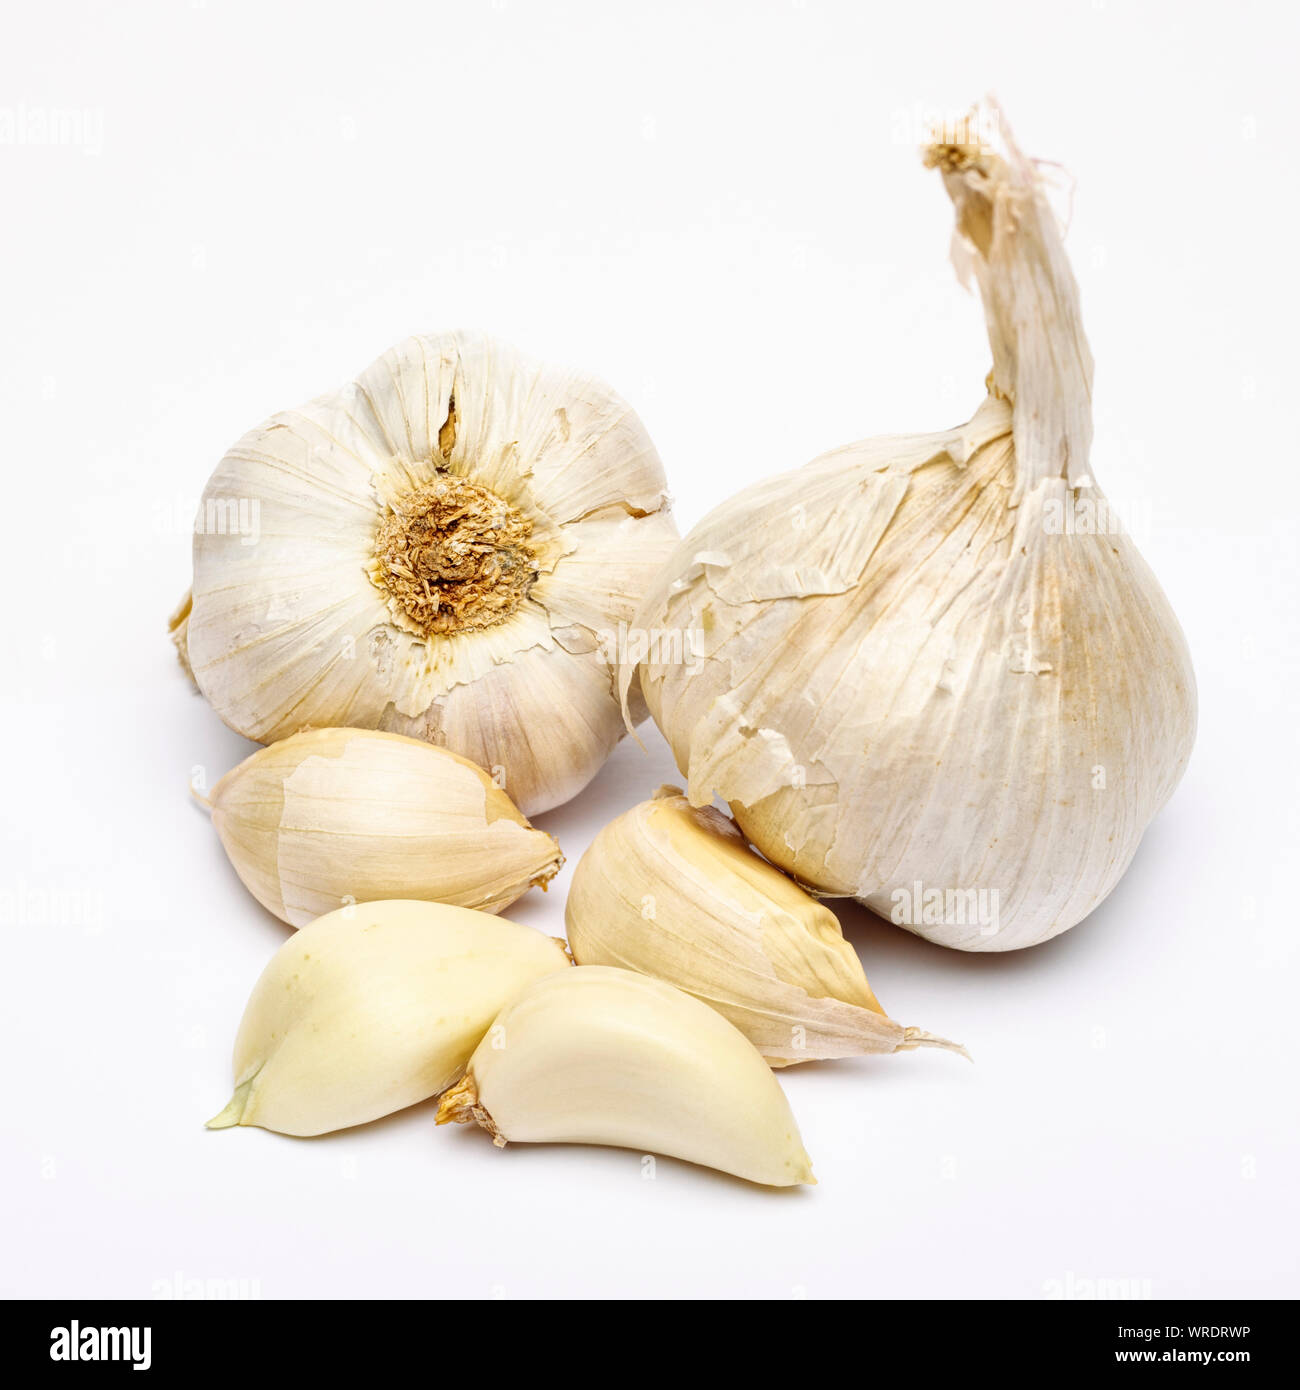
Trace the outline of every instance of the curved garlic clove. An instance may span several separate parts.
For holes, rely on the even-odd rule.
[[[602,828],[575,868],[566,906],[567,937],[578,964],[622,967],[663,979],[713,1007],[742,1032],[772,1066],[932,1046],[965,1053],[963,1048],[889,1019],[873,994],[854,949],[844,938],[836,915],[750,849],[734,823],[712,807],[693,808],[677,788],[667,787]]]
[[[537,981],[505,1008],[475,1051],[463,1080],[441,1099],[437,1123],[478,1121],[500,1146],[508,1141],[602,1144],[664,1154],[724,1171],[760,1184],[786,1186],[816,1181],[780,1084],[752,1046],[723,1016],[665,982],[629,971],[599,966],[580,966],[552,979]]]
[[[303,732],[259,750],[219,780],[208,799],[216,832],[242,881],[268,910],[297,928],[345,904],[396,898],[430,900],[495,913],[536,885],[544,886],[564,861],[554,838],[533,827],[483,769],[443,748],[390,734],[352,729],[324,729]]]
[[[1078,291],[1036,171],[1007,138],[1005,159],[972,140],[930,149],[958,212],[959,250],[981,285],[994,361],[988,397],[967,425],[935,434],[874,439],[831,452],[798,471],[762,482],[720,506],[686,538],[650,589],[635,626],[695,635],[692,663],[664,661],[652,651],[637,672],[651,713],[669,741],[694,805],[723,796],[749,840],[776,865],[825,894],[853,896],[912,931],[960,950],[1010,950],[1043,941],[1079,922],[1113,889],[1187,765],[1196,727],[1195,683],[1185,639],[1163,592],[1089,477],[1091,359],[1079,320]],[[1076,516],[1105,518],[1103,527],[1069,524]]]
[[[512,922],[444,904],[392,901],[348,907],[322,917],[288,939],[271,960],[253,990],[241,1022],[234,1051],[235,1096],[208,1127],[256,1126],[296,1136],[310,1136],[361,1124],[432,1097],[458,1076],[497,1013],[521,990],[542,976],[571,968],[563,943]]]
[[[625,731],[614,686],[619,636],[645,587],[676,541],[662,465],[636,414],[612,390],[592,377],[544,366],[485,336],[452,333],[407,339],[347,386],[269,420],[230,449],[205,488],[195,535],[193,589],[170,623],[181,661],[222,718],[246,737],[268,743],[312,726],[374,727],[447,746],[490,769],[529,815],[556,806],[586,785]]]

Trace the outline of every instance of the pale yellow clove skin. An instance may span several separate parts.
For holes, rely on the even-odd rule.
[[[296,1136],[315,1135],[364,1123],[438,1095],[457,1078],[497,1013],[521,990],[544,975],[571,968],[564,943],[516,923],[454,906],[413,901],[361,904],[328,914],[290,937],[271,960],[253,990],[239,1028],[233,1059],[235,1095],[209,1128],[252,1125]]]
[[[484,770],[444,748],[394,734],[352,729],[320,729],[297,734],[258,751],[219,780],[207,801],[217,833],[240,878],[259,901],[280,919],[298,928],[346,904],[397,898],[436,901],[496,913],[535,885],[544,886],[564,861],[554,838],[534,828]]]
[[[746,1036],[773,1066],[936,1045],[965,1053],[963,1048],[888,1018],[871,989],[858,958],[833,913],[751,849],[733,821],[713,808],[694,808],[676,787],[663,787],[653,800],[639,804],[603,828],[576,867],[565,910],[569,941],[578,964],[619,966],[664,979],[715,1008]]]
[[[581,966],[530,986],[503,1010],[471,1057],[465,1078],[441,1099],[438,1123],[478,1121],[500,1146],[508,1141],[600,1144],[663,1154],[723,1171],[761,1185],[786,1186],[816,1182],[793,1116],[777,1080],[752,1045],[718,1013],[665,982],[634,972],[601,966]]]

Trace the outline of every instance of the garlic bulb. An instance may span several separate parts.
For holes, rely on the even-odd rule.
[[[397,898],[424,899],[497,913],[534,885],[544,886],[564,862],[554,838],[534,828],[481,768],[445,749],[403,736],[353,729],[323,729],[299,733],[256,752],[219,780],[207,802],[220,840],[243,883],[270,912],[297,928],[348,903]]]
[[[771,1066],[936,1045],[964,1053],[964,1049],[915,1028],[905,1028],[884,1014],[834,914],[749,848],[734,823],[712,807],[693,808],[677,788],[667,787],[604,827],[576,866],[566,905],[567,936],[576,962],[629,968],[667,981],[716,1009],[749,1039]]]
[[[234,1097],[208,1127],[257,1126],[300,1137],[358,1125],[437,1095],[458,1076],[500,1009],[535,979],[571,968],[563,943],[510,921],[439,903],[389,901],[343,908],[313,922],[286,940],[258,979],[243,1016],[234,1049]]]
[[[662,465],[638,417],[612,390],[589,376],[540,365],[488,337],[451,333],[407,339],[343,388],[267,420],[228,451],[207,484],[195,533],[193,592],[172,618],[172,629],[182,660],[219,715],[239,733],[265,744],[314,725],[377,728],[441,744],[491,770],[527,815],[567,801],[589,781],[624,732],[613,675],[621,628],[676,539]]]
[[[660,1153],[724,1171],[760,1184],[786,1186],[815,1181],[793,1117],[779,1084],[758,1053],[721,1015],[668,984],[637,973],[599,966],[580,966],[552,979],[538,980],[505,1008],[473,1054],[464,1079],[441,1099],[437,1123],[478,1121],[501,1147],[508,1141],[600,1144]]]
[[[1042,942],[1078,922],[1109,894],[1132,858],[1144,829],[1175,789],[1189,757],[1195,730],[1194,679],[1185,640],[1163,592],[1089,476],[1091,360],[1080,322],[1078,291],[1035,168],[1007,137],[1003,156],[971,137],[927,150],[956,207],[959,262],[972,268],[982,293],[994,362],[987,398],[967,425],[934,434],[878,438],[830,452],[799,470],[758,484],[715,510],[683,541],[647,596],[635,623],[641,629],[698,634],[691,662],[672,662],[654,650],[638,666],[643,693],[699,806],[721,794],[751,842],[771,861],[824,894],[853,896],[923,937],[964,950],[1006,950]]]

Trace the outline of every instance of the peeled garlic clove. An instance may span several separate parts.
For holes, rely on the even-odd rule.
[[[677,788],[667,787],[602,828],[576,867],[566,905],[567,936],[578,964],[624,967],[665,980],[716,1009],[742,1032],[772,1066],[929,1046],[965,1049],[890,1019],[875,998],[857,956],[832,912],[751,850],[733,822],[712,807],[693,808]]]
[[[234,1050],[235,1095],[209,1128],[252,1125],[296,1136],[309,1136],[358,1125],[430,1098],[445,1089],[460,1073],[497,1013],[520,991],[543,976],[570,968],[563,943],[518,924],[453,906],[413,901],[388,901],[339,909],[304,927],[284,943],[260,977],[246,1007]]]
[[[322,729],[298,734],[255,753],[217,782],[209,799],[214,826],[239,876],[258,900],[278,917],[298,928],[345,904],[395,898],[424,899],[497,913],[537,883],[544,886],[564,862],[556,841],[534,828],[481,768],[443,748],[396,735],[350,729]]]
[[[601,1144],[664,1154],[724,1171],[760,1184],[783,1186],[815,1182],[791,1111],[776,1078],[750,1043],[718,1013],[664,982],[633,972],[600,966],[581,966],[531,986],[503,1011],[475,1051],[463,1080],[441,1099],[437,1123],[478,1121],[500,1146],[509,1141]]]
[[[638,669],[644,696],[699,806],[723,797],[749,840],[772,862],[824,894],[853,896],[912,931],[960,950],[1010,950],[1045,940],[1081,921],[1116,886],[1149,823],[1174,791],[1190,756],[1196,721],[1195,683],[1186,642],[1166,597],[1090,476],[1092,362],[1081,326],[1078,291],[1035,165],[1020,155],[997,111],[991,113],[1008,146],[1004,157],[971,138],[929,149],[956,207],[960,266],[972,268],[984,301],[994,364],[987,398],[967,425],[933,434],[868,440],[828,453],[800,470],[762,482],[720,506],[688,535],[652,586],[634,624],[640,630],[692,635],[692,661],[669,660],[653,648]]]
[[[195,530],[193,594],[173,615],[170,628],[182,663],[223,720],[249,738],[268,744],[311,726],[377,728],[446,746],[489,769],[527,815],[572,798],[591,778],[624,733],[615,684],[619,638],[647,584],[676,541],[662,464],[639,418],[615,392],[593,377],[541,364],[482,334],[447,333],[406,339],[344,387],[270,419],[243,437],[222,459],[204,491]]]

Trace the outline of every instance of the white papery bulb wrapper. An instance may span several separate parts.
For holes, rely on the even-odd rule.
[[[526,815],[572,798],[592,777],[624,732],[614,674],[622,628],[676,540],[661,462],[637,415],[614,391],[590,376],[540,364],[485,336],[450,333],[407,339],[344,387],[266,421],[227,452],[205,489],[195,536],[193,589],[172,620],[178,649],[203,694],[232,729],[265,744],[309,727],[346,726],[384,730],[440,743],[491,771]]]
[[[928,939],[966,950],[1010,950],[1043,941],[1081,921],[1116,886],[1145,829],[1179,783],[1195,737],[1195,687],[1187,644],[1165,596],[1130,538],[1116,527],[1071,526],[1072,518],[1107,516],[1106,500],[1089,475],[1092,362],[1080,322],[1077,287],[1035,167],[1021,155],[1003,126],[1004,155],[971,138],[931,146],[926,162],[940,169],[957,214],[955,258],[980,284],[994,357],[987,398],[967,425],[930,435],[885,437],[847,446],[747,490],[715,510],[681,543],[640,610],[635,625],[652,636],[636,675],[698,806],[721,794],[752,843],[769,859],[824,895],[852,896]],[[667,633],[689,635],[689,659],[679,659]]]

